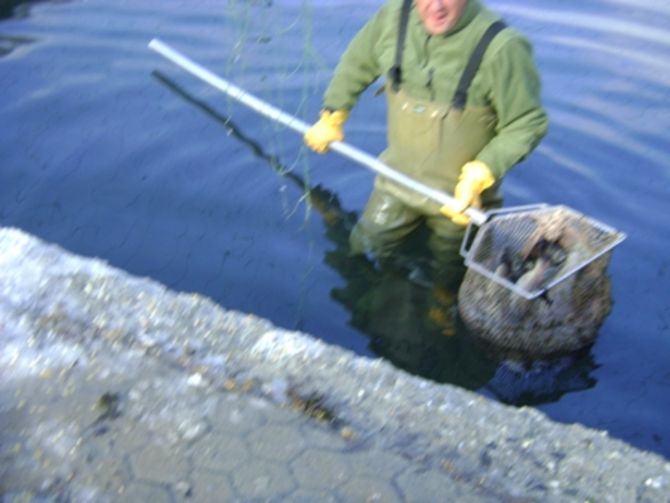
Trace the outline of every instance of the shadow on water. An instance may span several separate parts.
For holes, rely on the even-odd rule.
[[[267,162],[277,174],[291,181],[305,193],[305,201],[322,217],[326,236],[334,247],[325,254],[324,261],[340,275],[346,284],[331,291],[331,296],[351,313],[350,324],[369,339],[369,349],[407,372],[442,383],[449,383],[471,390],[476,390],[506,403],[517,405],[537,404],[556,401],[565,393],[593,387],[597,381],[589,375],[596,367],[589,350],[577,354],[536,362],[518,362],[496,354],[485,348],[469,333],[458,316],[457,303],[457,286],[451,288],[437,287],[431,279],[428,271],[429,253],[426,243],[428,230],[420,228],[389,261],[372,260],[368,256],[351,254],[349,235],[357,219],[356,212],[344,210],[336,194],[319,185],[310,187],[305,179],[284,167],[276,156],[268,154],[257,142],[245,135],[231,119],[188,93],[173,81],[158,71],[151,73],[157,81],[186,102],[202,111],[225,128],[228,134],[246,146],[259,158]],[[462,264],[454,273],[457,285],[464,271]]]

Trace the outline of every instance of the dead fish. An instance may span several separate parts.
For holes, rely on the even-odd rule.
[[[544,238],[542,238],[535,244],[528,254],[526,258],[527,261],[531,261],[541,259],[545,259],[555,265],[560,265],[565,261],[567,254],[565,250],[558,241],[554,240],[550,241]]]
[[[505,247],[502,252],[499,260],[499,264],[495,272],[496,274],[509,280],[514,283],[528,270],[528,266],[524,262],[524,261],[518,254],[514,254],[509,247]]]
[[[566,260],[567,254],[563,247],[556,241],[549,241],[543,238],[538,241],[532,248],[524,262],[524,271],[515,282],[518,286],[528,291],[532,291],[540,289],[549,282],[550,279],[554,277]]]
[[[567,253],[557,241],[552,241],[542,238],[536,242],[527,255],[514,254],[507,246],[502,252],[495,273],[524,288],[540,285],[554,273],[566,261]]]
[[[523,274],[515,283],[519,287],[529,292],[540,289],[550,276],[553,269],[550,261],[545,257],[540,257],[534,261],[532,268]]]

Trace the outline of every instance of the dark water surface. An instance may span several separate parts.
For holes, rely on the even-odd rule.
[[[670,3],[650,0],[597,0],[584,4],[573,2],[490,1],[490,5],[532,38],[544,83],[544,98],[552,121],[549,135],[534,155],[505,179],[506,205],[542,202],[567,205],[628,233],[629,239],[615,251],[610,268],[615,305],[594,346],[582,354],[526,367],[483,354],[454,319],[450,299],[438,297],[406,271],[380,270],[365,261],[348,257],[347,233],[370,192],[372,174],[335,155],[319,156],[305,152],[297,135],[278,127],[174,67],[145,47],[155,35],[259,97],[309,121],[316,117],[329,76],[347,42],[381,1],[281,1],[75,0],[67,2],[0,2],[0,194],[0,225],[19,227],[80,254],[100,257],[134,274],[155,278],[175,289],[203,293],[228,308],[256,313],[287,329],[299,329],[368,356],[384,356],[402,368],[438,381],[453,383],[510,403],[535,405],[555,420],[600,428],[639,447],[670,457],[670,338],[668,189],[670,180]],[[368,91],[347,125],[347,141],[374,154],[384,149],[385,102]]]

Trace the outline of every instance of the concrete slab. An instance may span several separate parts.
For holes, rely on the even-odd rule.
[[[365,359],[304,334],[282,330],[252,315],[229,311],[200,296],[173,292],[155,282],[131,276],[100,261],[77,257],[15,229],[0,228],[0,494],[4,501],[483,501],[558,501],[670,502],[670,465],[666,460],[578,425],[557,425],[533,409],[513,409],[452,386],[434,384],[401,372],[382,360]]]

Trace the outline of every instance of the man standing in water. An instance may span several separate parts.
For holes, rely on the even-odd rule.
[[[547,118],[540,101],[540,83],[529,42],[476,0],[388,0],[354,38],[340,60],[325,94],[321,117],[305,134],[306,145],[320,153],[326,152],[331,142],[344,140],[343,125],[361,93],[380,76],[386,76],[386,92],[388,100],[388,147],[379,157],[386,164],[428,185],[455,195],[456,204],[442,206],[383,177],[378,177],[364,212],[351,233],[352,251],[361,253],[370,252],[379,257],[389,256],[406,236],[423,223],[432,231],[428,243],[434,257],[435,281],[439,284],[452,269],[468,218],[463,212],[470,206],[489,208],[501,205],[500,184],[506,172],[530,153],[546,133]]]

